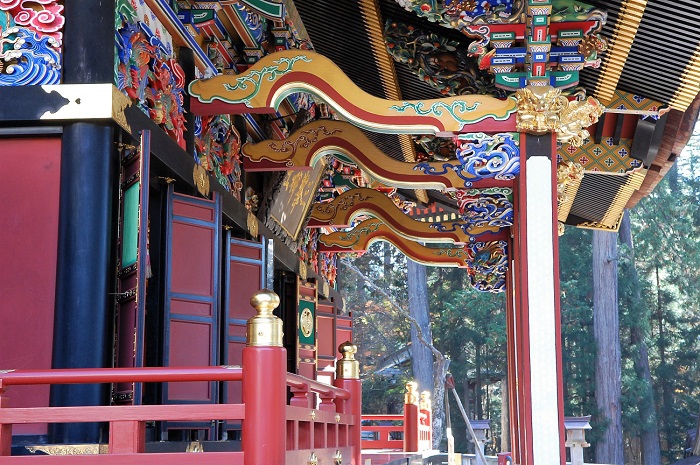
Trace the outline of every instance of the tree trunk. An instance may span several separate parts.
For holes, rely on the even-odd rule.
[[[632,342],[637,348],[634,364],[637,376],[644,384],[644,389],[640,397],[639,409],[642,422],[641,433],[641,445],[643,465],[660,465],[661,461],[658,425],[649,364],[646,336],[643,329],[638,323],[631,328],[631,336]],[[625,266],[629,267],[627,275],[631,282],[633,290],[631,296],[630,309],[641,318],[650,313],[643,308],[641,288],[634,258],[634,247],[632,239],[629,212],[625,210],[619,233],[621,243],[626,245],[629,249],[629,260]]]
[[[624,465],[620,402],[621,392],[621,374],[617,280],[617,239],[614,233],[595,230],[593,234],[593,284],[594,306],[594,334],[596,345],[595,395],[598,410],[597,415],[599,423],[606,426],[596,444],[596,463]]]
[[[432,391],[433,419],[433,432],[434,444],[442,439],[442,425],[444,421],[444,388],[445,360],[436,358],[428,345],[432,345],[432,335],[430,321],[427,285],[426,267],[407,258],[407,280],[409,312],[415,323],[411,325],[411,344],[413,375],[414,379],[418,384],[419,392],[426,390]],[[416,326],[420,327],[425,343],[420,340]]]
[[[407,262],[408,300],[409,312],[419,327],[427,343],[432,344],[432,337],[429,314],[427,287],[426,267],[409,259]],[[433,354],[429,348],[419,340],[417,328],[411,324],[411,344],[413,375],[414,379],[418,384],[419,392],[433,389]]]
[[[510,443],[509,404],[509,396],[508,377],[507,374],[501,379],[501,437],[500,452],[511,452]]]
[[[439,450],[443,435],[445,420],[445,412],[444,408],[445,396],[445,377],[449,367],[449,360],[441,355],[435,359],[435,374],[433,390],[432,416],[433,434],[433,449]]]

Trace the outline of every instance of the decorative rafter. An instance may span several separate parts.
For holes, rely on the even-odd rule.
[[[267,55],[241,75],[233,76],[217,76],[209,79],[192,81],[188,90],[194,98],[191,105],[192,111],[197,114],[232,113],[268,113],[276,110],[284,98],[295,92],[305,91],[313,94],[325,101],[347,120],[358,126],[371,131],[396,134],[436,134],[445,136],[468,131],[490,130],[509,131],[514,127],[515,101],[511,99],[500,100],[494,97],[470,95],[419,101],[387,100],[375,97],[361,90],[329,59],[310,51],[289,50]]]
[[[509,201],[500,205],[487,195],[480,197],[478,191],[474,191],[473,200],[477,205],[468,212],[465,219],[444,223],[430,223],[418,221],[406,215],[388,196],[377,190],[366,188],[358,188],[345,192],[329,203],[312,204],[308,227],[320,227],[324,226],[347,227],[360,215],[367,215],[380,219],[395,232],[405,238],[425,242],[438,242],[463,243],[473,242],[477,236],[487,233],[497,233],[505,226],[509,226],[513,223],[500,220],[510,212],[512,216],[512,205]]]
[[[414,188],[418,185],[426,189],[451,189],[477,186],[483,179],[489,179],[490,185],[509,186],[519,170],[519,143],[517,134],[506,133],[489,136],[480,133],[460,135],[457,161],[411,163],[398,161],[381,152],[360,130],[349,123],[331,120],[318,120],[303,127],[283,141],[266,141],[255,144],[245,144],[241,151],[246,160],[245,167],[247,171],[309,169],[327,154],[340,153],[357,163],[361,169],[388,186],[403,188]]]

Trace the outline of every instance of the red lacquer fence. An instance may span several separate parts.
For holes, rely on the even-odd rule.
[[[414,382],[409,382],[406,387],[407,391],[405,396],[404,413],[392,415],[372,415],[368,414],[362,415],[362,449],[400,450],[407,452],[420,452],[432,450],[432,411],[429,396],[429,392],[425,391],[420,395],[420,402],[416,389],[418,385]],[[391,424],[392,423],[401,423],[401,425]]]
[[[269,291],[256,294],[251,302],[259,314],[248,322],[248,346],[243,351],[243,367],[73,369],[0,372],[0,463],[9,465],[58,464],[124,465],[128,464],[209,465],[295,465],[300,463],[361,464],[360,432],[361,388],[358,363],[353,359],[357,348],[349,343],[342,344],[340,350],[344,357],[338,361],[335,386],[330,386],[286,372],[286,351],[281,345],[281,321],[271,314],[279,302],[278,297]],[[212,404],[63,407],[12,408],[8,391],[11,386],[48,384],[157,382],[179,382],[184,381],[225,381],[242,383],[243,404]],[[71,422],[105,422],[109,424],[109,440],[106,454],[59,456],[11,456],[12,425],[30,423],[67,423]],[[239,420],[242,425],[242,452],[170,453],[145,453],[145,435],[146,421],[188,421]],[[293,396],[288,406],[287,399],[288,387]]]

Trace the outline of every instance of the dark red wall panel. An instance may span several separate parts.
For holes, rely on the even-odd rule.
[[[0,230],[0,350],[0,369],[49,369],[51,365],[56,271],[61,142],[59,138],[36,138],[0,139],[0,171],[2,178],[0,185],[0,216],[2,223]],[[49,389],[45,386],[13,388],[11,395],[11,407],[48,406]],[[16,434],[46,434],[46,425],[18,425],[12,430]]]

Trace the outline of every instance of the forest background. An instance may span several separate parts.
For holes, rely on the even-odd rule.
[[[593,231],[569,227],[559,239],[565,416],[592,415],[592,430],[585,436],[592,446],[584,451],[586,462],[654,465],[674,462],[692,451],[700,409],[700,376],[698,369],[700,342],[700,123],[684,152],[657,188],[626,214],[619,233]],[[501,417],[506,370],[505,294],[481,293],[471,288],[464,269],[425,267],[412,262],[387,243],[380,242],[362,256],[341,260],[339,287],[353,316],[362,372],[364,413],[402,413],[406,381],[417,379],[420,389],[430,389],[442,412],[442,377],[448,366],[471,419],[491,419],[490,439],[486,449],[490,454],[509,449],[506,420]],[[449,396],[456,451],[474,451],[453,397]],[[620,360],[617,375],[596,367],[597,354],[603,352]],[[610,401],[621,406],[618,417],[608,415]],[[414,376],[413,366],[429,366],[433,370],[419,369]],[[444,415],[435,427],[444,430]]]

